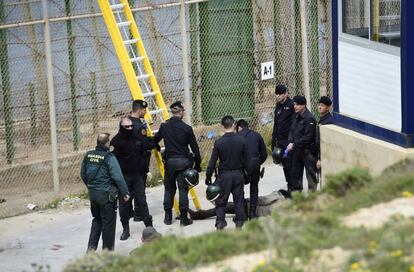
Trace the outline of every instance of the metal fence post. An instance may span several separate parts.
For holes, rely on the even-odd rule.
[[[66,21],[67,32],[68,48],[69,75],[70,82],[71,102],[72,121],[73,139],[73,146],[75,151],[78,151],[80,147],[81,136],[80,129],[80,117],[79,117],[77,97],[78,95],[77,91],[76,76],[76,69],[77,71],[76,62],[76,54],[74,46],[75,38],[73,34],[72,27],[72,22],[70,19]],[[71,4],[70,0],[65,0],[65,7],[66,15],[70,17],[71,11]]]
[[[185,2],[186,1],[182,0],[179,2],[181,3],[180,8],[180,24],[182,44],[182,50],[183,72],[184,94],[184,102],[186,110],[186,120],[187,124],[191,125],[191,116],[192,114],[191,99],[189,87],[189,72],[187,54],[187,45],[185,15]]]
[[[308,48],[306,24],[306,13],[305,4],[304,0],[300,0],[300,19],[302,43],[302,66],[303,80],[304,94],[306,98],[307,102],[307,106],[310,111],[311,109],[311,100],[309,84],[309,76],[308,55]]]
[[[59,188],[58,157],[57,141],[56,120],[55,102],[54,91],[54,86],[52,66],[51,45],[50,32],[50,28],[48,14],[47,0],[42,0],[42,6],[45,28],[44,26],[45,47],[46,67],[47,73],[48,93],[49,107],[50,125],[51,135],[52,157],[53,181],[54,188],[54,192],[56,195],[59,194]]]
[[[13,162],[15,154],[14,134],[13,121],[13,117],[12,102],[10,82],[9,63],[9,55],[8,50],[6,29],[2,29],[0,32],[0,48],[2,48],[3,52],[0,56],[0,66],[2,82],[3,98],[4,113],[6,136],[6,151],[7,163],[10,164]],[[5,18],[4,9],[4,3],[2,0],[0,3],[0,23],[3,23]]]

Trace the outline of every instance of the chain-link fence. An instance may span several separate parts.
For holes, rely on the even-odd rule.
[[[47,0],[49,18],[54,94],[55,98],[59,163],[59,192],[54,192],[52,172],[51,140],[45,44],[47,40],[41,0],[9,0],[0,2],[0,67],[1,71],[0,152],[0,217],[15,215],[26,211],[28,202],[43,207],[57,198],[82,192],[85,188],[79,177],[80,163],[85,151],[94,148],[97,133],[106,131],[116,135],[120,115],[130,110],[131,96],[97,3],[93,0]],[[272,117],[275,104],[274,89],[276,84],[286,84],[291,96],[308,92],[314,112],[319,95],[331,95],[331,39],[330,0],[247,0],[199,0],[186,3],[186,24],[192,110],[191,119],[205,162],[210,155],[212,144],[220,135],[219,120],[226,114],[245,119],[269,141],[273,123]],[[166,103],[184,99],[182,49],[180,26],[180,8],[178,0],[129,0]],[[275,79],[261,80],[261,62],[274,61]]]

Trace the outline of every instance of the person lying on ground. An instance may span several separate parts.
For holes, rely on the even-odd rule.
[[[256,211],[258,217],[270,215],[274,207],[278,201],[286,198],[285,196],[286,190],[278,190],[280,191],[275,191],[267,195],[263,196],[259,196],[257,204]],[[194,210],[190,209],[189,212],[190,217],[194,220],[200,220],[210,218],[216,216],[216,208],[210,208],[212,209],[194,211]],[[228,202],[226,208],[226,214],[235,214],[235,206],[233,202]],[[250,199],[246,197],[245,202],[245,210],[249,209],[250,205],[249,206]]]

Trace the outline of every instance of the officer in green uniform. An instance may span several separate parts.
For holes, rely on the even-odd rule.
[[[126,202],[129,198],[128,188],[122,174],[120,166],[116,158],[109,151],[109,146],[110,138],[108,133],[103,133],[98,135],[97,141],[97,145],[95,149],[87,152],[83,160],[80,174],[83,181],[88,189],[89,197],[91,205],[91,212],[93,217],[90,235],[88,245],[88,251],[96,251],[101,234],[103,243],[102,248],[108,250],[114,250],[115,239],[117,199],[118,191]]]

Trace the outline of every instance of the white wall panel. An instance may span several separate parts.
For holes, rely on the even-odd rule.
[[[356,119],[396,131],[401,131],[401,87],[400,64],[400,57],[359,46],[348,43],[343,41],[339,41],[338,49],[339,63],[338,62],[339,109],[340,113]]]

